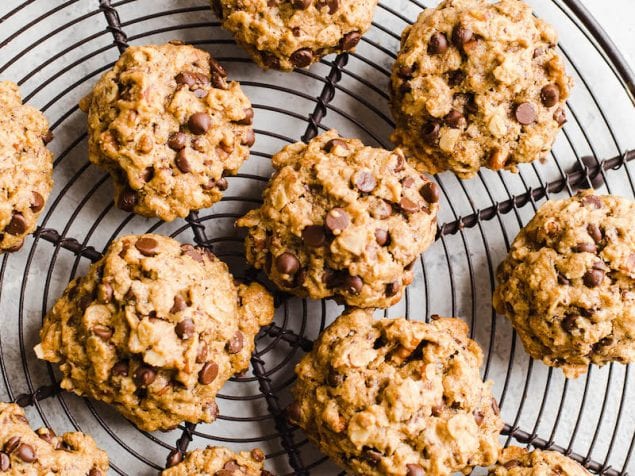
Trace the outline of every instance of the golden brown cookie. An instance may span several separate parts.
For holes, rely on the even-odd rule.
[[[118,238],[111,244],[103,258],[92,266],[87,275],[70,283],[65,292],[46,316],[41,334],[42,343],[36,347],[37,357],[59,365],[63,375],[62,388],[112,405],[139,428],[148,431],[169,429],[184,421],[195,423],[213,421],[219,412],[214,400],[218,391],[230,377],[247,369],[254,346],[254,338],[261,326],[270,323],[273,317],[273,299],[260,284],[235,284],[226,266],[210,252],[158,235],[147,235]]]
[[[402,35],[400,52],[392,70],[392,110],[397,124],[391,140],[403,148],[419,170],[432,173],[450,170],[462,178],[471,178],[483,167],[516,171],[518,164],[546,157],[561,126],[566,122],[564,108],[572,84],[556,51],[557,35],[550,26],[533,16],[531,8],[520,0],[501,0],[495,3],[484,0],[445,0],[436,8],[424,10],[414,25],[405,29]]]
[[[0,81],[0,166],[2,171],[0,178],[0,253],[15,251],[21,248],[25,237],[35,230],[37,220],[44,207],[53,186],[53,155],[45,146],[53,137],[49,130],[48,122],[43,114],[31,106],[23,105],[18,86],[10,81]]]
[[[286,147],[271,159],[276,171],[265,192],[263,205],[237,221],[237,225],[248,228],[246,247],[248,261],[258,269],[263,269],[276,285],[287,292],[316,299],[332,297],[351,306],[364,307],[388,307],[401,299],[403,288],[413,281],[412,263],[434,241],[439,197],[439,188],[407,164],[400,150],[390,151],[364,146],[359,140],[340,138],[336,131],[329,131],[306,144],[298,143]]]
[[[196,450],[188,453],[182,462],[162,472],[162,476],[255,476],[272,476],[272,474],[263,469],[265,456],[261,450],[256,448],[249,452],[244,451],[239,453],[235,453],[223,447],[210,447],[203,450]]]
[[[493,300],[497,312],[509,318],[530,355],[548,365],[562,368],[567,377],[576,377],[585,372],[589,364],[603,365],[612,361],[627,363],[635,361],[635,202],[621,197],[594,195],[592,191],[584,191],[569,199],[549,201],[540,208],[535,216],[517,236],[506,259],[500,265],[497,272],[498,285]]]
[[[352,51],[359,42],[362,36],[370,27],[378,0],[212,0],[212,7],[224,27],[233,34],[237,42],[243,46],[257,64],[266,69],[271,68],[285,70],[307,67],[328,54]]]
[[[311,441],[343,468],[352,474],[401,476],[446,475],[456,471],[465,471],[476,465],[489,465],[495,462],[499,451],[498,435],[503,425],[496,402],[491,393],[491,383],[482,381],[479,370],[482,360],[482,352],[476,343],[467,337],[467,324],[456,318],[438,318],[429,323],[402,319],[373,319],[371,311],[352,310],[345,313],[323,332],[313,349],[296,367],[297,382],[293,390],[296,401],[288,410],[290,418],[304,430]]]
[[[23,409],[17,405],[0,402],[0,474],[7,475],[44,475],[105,476],[109,468],[108,456],[105,452],[97,448],[95,441],[89,436],[79,432],[69,433],[57,436],[53,430],[45,428],[41,428],[34,432],[30,427]]]
[[[123,210],[168,221],[187,215],[190,211],[208,207],[220,200],[227,185],[225,175],[235,174],[248,156],[255,139],[252,124],[254,113],[250,103],[237,82],[227,82],[225,69],[205,51],[175,42],[171,44],[129,47],[112,69],[101,78],[90,95],[81,102],[81,109],[89,113],[89,161],[109,171],[116,185],[116,205]]]
[[[591,474],[574,460],[554,451],[542,451],[537,449],[530,452],[525,449],[517,447],[510,447],[503,450],[500,455],[498,463],[488,471],[490,476],[551,476],[555,475],[570,476],[586,476]]]

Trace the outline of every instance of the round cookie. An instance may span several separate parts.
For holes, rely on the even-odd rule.
[[[35,350],[39,358],[58,364],[63,375],[62,388],[115,406],[118,411],[142,430],[150,431],[171,429],[181,422],[212,422],[219,412],[214,399],[219,390],[230,377],[247,369],[254,346],[254,338],[261,326],[270,323],[273,317],[273,299],[261,285],[236,284],[226,265],[209,252],[159,235],[124,236],[113,242],[102,259],[91,266],[87,275],[70,283],[65,292],[46,316],[40,335],[42,340]]]
[[[314,139],[308,144],[298,143],[287,146],[271,159],[276,171],[264,193],[264,202],[261,208],[251,211],[237,222],[237,226],[247,227],[246,252],[248,261],[258,269],[263,269],[278,287],[292,294],[316,299],[332,297],[351,306],[362,307],[388,307],[401,299],[403,288],[413,281],[412,263],[434,241],[439,197],[438,187],[407,164],[400,150],[390,151],[364,146],[359,140],[341,138],[332,130]]]
[[[266,69],[272,68],[289,71],[295,68],[307,67],[328,54],[352,51],[359,42],[362,36],[370,27],[378,0],[212,0],[212,8],[221,21],[224,28],[231,32],[238,43],[243,46],[257,64]]]
[[[183,461],[163,471],[161,476],[195,476],[202,475],[229,476],[273,476],[269,472],[263,469],[263,464],[265,457],[264,453],[258,448],[254,449],[250,452],[244,451],[239,453],[235,453],[223,447],[210,447],[203,450],[195,450],[188,453]]]
[[[405,29],[402,35],[400,52],[392,69],[392,110],[397,124],[391,140],[405,150],[420,170],[432,173],[450,170],[462,178],[471,178],[481,168],[517,170],[517,164],[546,157],[560,128],[566,121],[564,106],[573,82],[566,74],[563,62],[556,52],[557,35],[550,26],[533,16],[531,8],[520,0],[501,0],[494,4],[484,0],[445,0],[437,8],[424,10],[414,25]]]
[[[550,366],[561,367],[567,377],[576,377],[585,372],[590,362],[601,366],[612,361],[627,363],[635,361],[635,202],[616,196],[599,196],[590,191],[584,191],[571,198],[546,202],[516,237],[506,258],[499,266],[497,273],[498,284],[493,300],[497,312],[509,318],[530,355]]]
[[[574,460],[554,451],[542,451],[537,449],[530,452],[524,448],[514,447],[510,447],[501,451],[498,463],[488,471],[490,476],[549,476],[553,475],[572,476],[586,476],[591,474]]]
[[[310,353],[296,366],[297,382],[293,390],[296,401],[288,409],[289,418],[305,431],[309,439],[340,466],[352,474],[374,475],[419,476],[424,474],[445,475],[457,471],[466,471],[477,465],[490,465],[496,461],[499,449],[498,436],[503,425],[496,402],[491,392],[491,383],[482,381],[479,370],[482,360],[482,352],[476,343],[467,337],[467,325],[457,318],[436,318],[429,323],[402,319],[373,319],[371,312],[357,309],[346,312],[324,331]]]
[[[53,154],[45,147],[53,138],[46,118],[39,110],[27,105],[23,105],[18,86],[10,81],[0,81],[0,158],[1,172],[0,179],[0,253],[16,251],[22,247],[25,237],[35,230],[37,220],[44,207],[53,186]]]
[[[0,474],[23,475],[51,475],[55,474],[66,475],[106,476],[109,468],[107,453],[97,448],[95,441],[89,436],[78,432],[66,433],[58,437],[52,429],[41,428],[34,432],[30,427],[23,409],[15,404],[4,403],[0,402]]]
[[[226,71],[207,52],[174,42],[166,45],[133,46],[127,49],[112,69],[99,80],[91,95],[83,99],[80,106],[88,115],[90,161],[108,171],[116,184],[116,205],[123,210],[168,221],[185,216],[191,211],[208,207],[220,200],[227,185],[226,175],[235,174],[246,159],[255,140],[252,124],[254,113],[249,101],[236,82],[226,82]]]

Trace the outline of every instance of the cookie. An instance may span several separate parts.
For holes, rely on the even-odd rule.
[[[574,460],[554,451],[548,451],[534,450],[530,452],[525,449],[517,447],[509,447],[502,451],[498,462],[489,472],[489,476],[548,476],[552,475],[575,476],[584,476],[591,474]]]
[[[635,361],[635,202],[615,196],[599,196],[588,190],[568,199],[547,201],[515,239],[507,256],[497,270],[498,285],[493,300],[497,312],[506,316],[512,323],[529,354],[550,366],[561,367],[567,377],[576,377],[586,372],[589,364],[603,365],[613,361],[627,363]]]
[[[348,52],[354,50],[363,35],[370,27],[378,0],[212,0],[212,8],[224,26],[260,67],[267,69],[271,68],[289,71],[295,68],[304,68],[320,60],[323,56],[333,53]]]
[[[66,475],[105,476],[109,468],[107,453],[97,448],[95,441],[89,436],[79,432],[69,433],[57,436],[53,430],[45,428],[41,428],[34,432],[30,427],[23,409],[15,404],[4,403],[0,402],[0,473],[15,475],[51,475],[55,474]]]
[[[0,158],[1,171],[0,182],[0,253],[16,251],[22,247],[25,237],[35,230],[37,220],[43,209],[53,186],[53,155],[45,146],[53,139],[46,117],[38,110],[28,105],[23,105],[18,86],[10,81],[0,81]]]
[[[359,140],[341,138],[332,130],[314,139],[308,144],[298,143],[287,146],[271,159],[276,170],[265,192],[263,205],[237,221],[238,226],[247,227],[246,252],[248,261],[258,269],[264,269],[271,280],[280,288],[295,295],[317,299],[332,297],[341,302],[358,307],[388,307],[401,299],[404,287],[413,281],[413,262],[434,241],[439,197],[439,188],[407,164],[400,150],[390,151],[364,146]]]
[[[520,0],[501,0],[494,4],[484,0],[445,0],[437,8],[424,10],[414,25],[406,28],[402,35],[400,51],[392,70],[392,110],[397,124],[391,140],[412,156],[418,169],[431,173],[450,170],[462,178],[471,178],[481,168],[517,170],[517,165],[546,157],[559,130],[566,121],[564,108],[572,83],[556,50],[557,35],[549,25],[532,15],[532,9]]]
[[[228,184],[224,176],[235,174],[246,159],[255,140],[252,124],[254,113],[250,103],[237,82],[227,82],[225,69],[206,52],[174,41],[164,45],[133,46],[127,49],[112,69],[99,80],[91,94],[79,104],[88,115],[90,161],[108,171],[112,177],[116,188],[116,204],[122,210],[167,221],[187,216],[190,211],[205,208],[220,200]]]
[[[223,476],[273,476],[269,472],[263,469],[263,464],[265,456],[261,449],[254,449],[250,452],[244,451],[239,453],[235,453],[223,447],[210,447],[203,450],[196,450],[188,453],[183,461],[162,472],[162,476],[202,476],[206,475]]]
[[[254,346],[254,338],[261,326],[270,323],[273,317],[273,298],[258,284],[236,284],[226,265],[209,252],[159,235],[148,235],[118,238],[109,247],[104,257],[92,266],[86,276],[73,281],[45,318],[36,352],[39,358],[58,364],[63,375],[62,388],[112,405],[140,429],[148,431],[172,429],[181,422],[211,422],[217,417],[218,409],[214,400],[218,391],[230,377],[247,369]]]
[[[303,429],[310,440],[350,474],[408,476],[418,476],[426,474],[446,475],[456,471],[467,471],[475,465],[489,465],[495,462],[499,451],[498,435],[503,425],[496,401],[491,394],[491,383],[482,381],[479,370],[483,358],[481,348],[467,336],[467,325],[457,318],[436,318],[429,323],[403,319],[373,319],[371,312],[357,309],[346,312],[324,331],[311,352],[296,366],[297,382],[293,390],[296,401],[288,408],[289,418]]]

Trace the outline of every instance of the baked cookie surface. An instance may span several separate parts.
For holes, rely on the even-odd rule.
[[[45,428],[41,428],[36,431],[31,430],[23,409],[15,404],[4,403],[0,402],[0,474],[19,475],[51,475],[55,474],[79,476],[105,476],[109,468],[107,453],[97,448],[95,441],[89,436],[79,432],[67,433],[57,436],[53,430]]]
[[[550,366],[561,367],[567,376],[576,377],[585,372],[590,363],[602,365],[612,361],[626,363],[635,361],[635,202],[621,197],[594,195],[592,191],[584,191],[571,198],[546,202],[515,239],[506,258],[499,266],[497,273],[498,284],[493,300],[497,312],[509,318],[530,355]]]
[[[477,465],[489,465],[495,462],[499,451],[498,435],[503,425],[496,402],[491,393],[491,383],[482,382],[479,370],[482,360],[482,352],[476,343],[467,337],[467,324],[456,318],[439,318],[428,323],[403,319],[373,319],[370,311],[352,310],[342,315],[324,331],[312,350],[296,367],[297,382],[293,390],[295,401],[288,409],[290,419],[301,427],[313,443],[340,466],[353,474],[415,476],[426,474],[445,475]]]
[[[235,284],[226,266],[210,252],[158,235],[120,237],[111,244],[102,260],[92,265],[87,275],[70,283],[65,292],[46,316],[40,335],[43,342],[35,349],[39,358],[58,364],[63,375],[62,388],[112,405],[139,428],[148,431],[171,429],[181,422],[212,422],[219,412],[214,400],[218,391],[230,377],[247,369],[254,346],[254,338],[261,326],[270,323],[273,317],[273,299],[260,284]]]
[[[53,155],[45,146],[53,138],[46,118],[39,110],[27,105],[23,105],[18,85],[8,81],[0,81],[0,156],[0,247],[0,253],[16,251],[22,247],[25,237],[35,230],[37,220],[44,207],[53,186]]]
[[[445,0],[437,8],[424,10],[414,25],[405,29],[402,35],[401,49],[392,71],[392,110],[397,124],[391,140],[403,148],[419,170],[432,173],[450,170],[462,178],[471,178],[483,167],[516,171],[516,165],[546,157],[560,128],[566,121],[564,106],[573,82],[566,74],[563,62],[556,52],[557,35],[550,26],[533,16],[531,8],[520,0],[503,0],[493,3],[483,0]]]
[[[127,49],[112,69],[99,80],[90,96],[84,99],[80,106],[88,114],[89,132],[89,158],[91,162],[107,170],[112,176],[116,190],[116,205],[123,210],[168,221],[186,216],[190,211],[208,207],[220,200],[227,185],[226,175],[235,174],[248,156],[255,139],[252,124],[254,113],[250,103],[237,82],[227,82],[225,69],[207,53],[191,46],[175,43],[162,45],[134,46]]]
[[[239,453],[235,453],[223,447],[209,447],[202,450],[196,450],[189,452],[181,462],[163,471],[162,476],[272,476],[269,472],[263,469],[265,456],[261,450],[256,448],[250,452],[244,451]]]
[[[237,42],[243,46],[257,64],[266,69],[271,68],[285,70],[306,67],[328,54],[352,51],[371,25],[377,0],[212,0],[212,7],[224,27],[233,34]]]
[[[401,299],[403,288],[413,281],[412,263],[434,241],[439,197],[438,187],[407,164],[402,153],[364,146],[359,140],[340,138],[336,131],[330,131],[312,140],[309,144],[298,143],[287,146],[272,158],[275,172],[265,192],[263,205],[237,221],[237,226],[247,227],[246,252],[248,261],[258,269],[264,269],[271,280],[280,288],[295,295],[317,299],[332,297],[351,306],[364,307],[388,307]]]
[[[502,451],[498,462],[494,467],[490,468],[489,476],[550,476],[554,475],[573,476],[586,476],[591,474],[574,460],[554,451],[548,451],[534,450],[530,452],[523,448],[515,447],[509,447]]]

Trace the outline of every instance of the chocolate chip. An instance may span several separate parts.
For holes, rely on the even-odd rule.
[[[224,191],[227,190],[228,186],[228,180],[223,177],[222,177],[216,181],[215,184],[216,188],[220,191]]]
[[[199,112],[193,114],[188,121],[188,126],[190,130],[193,134],[199,135],[203,135],[208,131],[212,124],[212,118],[206,113]]]
[[[177,154],[175,159],[175,163],[178,169],[183,173],[188,173],[191,171],[191,167],[187,158],[186,153],[187,149],[181,149]]]
[[[291,30],[294,36],[297,37],[301,36],[302,31],[300,27],[296,26],[297,27],[293,27],[292,30]]]
[[[218,375],[219,369],[218,365],[214,362],[207,362],[202,368],[199,373],[198,378],[198,382],[202,385],[208,385],[214,381]]]
[[[173,314],[180,312],[187,308],[187,304],[185,300],[182,296],[177,294],[174,298],[173,305],[170,311]]]
[[[27,229],[27,223],[23,215],[18,212],[14,212],[10,222],[6,227],[4,231],[11,235],[20,235],[25,233]]]
[[[232,354],[236,354],[240,352],[243,348],[244,342],[244,335],[239,331],[237,331],[227,344],[227,349],[228,353]]]
[[[543,87],[540,94],[541,99],[542,103],[545,107],[551,107],[558,103],[559,99],[559,90],[557,86],[553,84],[550,84]]]
[[[385,201],[381,200],[376,203],[376,205],[371,209],[371,213],[374,218],[381,220],[389,218],[392,214],[393,211],[392,206]]]
[[[195,333],[195,326],[194,322],[190,319],[186,319],[179,322],[175,327],[175,331],[177,335],[180,339],[187,340],[191,339]]]
[[[227,83],[224,79],[224,77],[218,74],[214,73],[212,73],[211,79],[211,83],[214,88],[224,90],[228,89]]]
[[[600,286],[604,278],[605,274],[603,270],[599,269],[591,269],[584,274],[583,279],[584,284],[588,287],[592,288]]]
[[[206,360],[208,353],[208,348],[207,343],[203,342],[201,343],[200,343],[196,359],[196,363],[204,363]]]
[[[589,235],[595,242],[599,244],[602,240],[603,239],[603,235],[601,230],[598,225],[594,223],[590,223],[587,227],[587,231]]]
[[[202,263],[204,259],[203,253],[201,249],[193,247],[192,245],[186,244],[182,244],[181,247],[182,255],[188,256],[197,262]]]
[[[360,41],[362,36],[360,32],[356,31],[351,31],[353,32],[346,33],[340,41],[339,45],[341,50],[348,51],[352,50],[354,48],[358,45]]]
[[[166,467],[169,468],[175,466],[180,463],[183,459],[183,455],[182,454],[178,449],[173,449],[169,454],[166,463]]]
[[[216,59],[211,56],[210,56],[208,64],[209,64],[211,73],[219,76],[223,78],[227,78],[227,73],[225,69]]]
[[[477,410],[476,409],[473,413],[475,421],[478,426],[480,426],[484,420],[484,415],[481,411]]]
[[[207,91],[203,89],[195,89],[193,92],[195,96],[196,97],[200,99],[204,98],[208,95],[208,91]]]
[[[449,45],[446,34],[439,32],[435,32],[430,38],[428,45],[427,51],[429,55],[436,54],[441,54],[446,52]]]
[[[324,145],[324,151],[328,153],[332,153],[335,148],[342,148],[346,150],[348,150],[348,146],[346,142],[344,140],[335,138],[329,141]]]
[[[531,103],[526,102],[520,104],[516,106],[514,114],[516,119],[519,123],[523,125],[527,125],[531,124],[535,122],[537,118],[537,114],[535,108]]]
[[[443,413],[444,407],[443,405],[438,405],[431,407],[431,415],[435,417],[438,417]]]
[[[44,441],[50,444],[52,444],[53,439],[56,435],[54,431],[52,429],[46,428],[41,428],[36,431],[36,432],[39,438]]]
[[[387,283],[385,289],[385,293],[387,297],[392,297],[398,294],[398,293],[400,289],[400,284],[397,282]]]
[[[597,252],[597,248],[595,244],[591,243],[585,243],[581,242],[576,245],[575,250],[575,251],[580,252],[596,253]]]
[[[452,42],[457,48],[462,49],[466,43],[472,40],[473,36],[473,32],[471,30],[459,25],[454,28],[452,35]]]
[[[52,131],[50,130],[48,130],[46,134],[42,137],[42,142],[43,140],[44,145],[47,145],[54,140],[54,135]]]
[[[602,207],[602,203],[601,199],[597,196],[593,195],[583,196],[582,202],[586,205],[588,205],[592,206],[597,209],[601,209]]]
[[[243,125],[249,125],[253,124],[254,112],[253,108],[247,108],[244,110],[245,116],[240,120],[235,122],[238,124]]]
[[[457,86],[461,84],[465,79],[466,75],[463,71],[459,69],[460,70],[455,70],[448,73],[448,84],[451,86]]]
[[[375,238],[377,243],[381,246],[386,246],[390,241],[390,236],[388,231],[383,229],[376,229],[375,232]]]
[[[543,48],[539,47],[534,49],[532,57],[535,59],[541,56],[545,53],[545,50]]]
[[[565,277],[562,273],[558,272],[557,276],[557,280],[559,284],[564,285],[570,285],[570,280]]]
[[[187,143],[187,135],[181,132],[177,132],[170,135],[168,141],[168,147],[173,150],[177,151],[181,150],[186,147]]]
[[[292,0],[292,5],[294,8],[304,10],[310,7],[313,2],[313,0]]]
[[[334,208],[327,213],[325,221],[326,226],[332,233],[336,234],[340,233],[347,228],[350,224],[350,217],[344,209],[340,208]]]
[[[417,464],[408,464],[406,465],[407,471],[406,476],[425,476],[425,471],[423,467],[421,465]]]
[[[280,68],[280,61],[275,54],[267,51],[261,51],[260,54],[263,64],[266,66],[264,67],[278,69]]]
[[[292,422],[299,422],[301,419],[301,409],[300,405],[296,402],[292,402],[287,408],[286,411],[288,419]]]
[[[111,375],[114,376],[122,376],[127,377],[129,372],[129,367],[128,363],[124,361],[119,361],[121,362],[117,362],[112,368],[111,371]]]
[[[515,467],[520,466],[520,462],[517,460],[511,460],[507,462],[502,465],[506,468],[505,469],[509,470]]]
[[[37,458],[35,451],[33,447],[27,444],[21,444],[17,451],[17,456],[23,461],[27,463],[33,463]]]
[[[138,197],[136,192],[129,188],[125,188],[125,189],[121,191],[117,204],[118,208],[124,211],[129,212],[133,212],[138,200]]]
[[[320,9],[328,5],[329,13],[332,14],[336,13],[339,8],[340,4],[339,0],[318,0],[317,4],[317,8]]]
[[[422,126],[421,131],[421,136],[423,140],[430,144],[434,143],[437,139],[439,135],[440,127],[439,123],[433,122],[427,122]]]
[[[357,276],[350,276],[350,275],[346,277],[343,287],[346,291],[354,295],[358,295],[361,291],[363,287],[363,282],[361,278]]]
[[[290,60],[293,65],[298,68],[303,68],[308,66],[312,63],[313,59],[313,51],[309,48],[303,48],[296,51],[290,56]]]
[[[411,176],[404,178],[401,182],[402,186],[405,188],[410,188],[415,183],[415,179],[412,177]]]
[[[3,450],[6,454],[10,454],[18,448],[21,442],[21,438],[18,436],[14,436],[10,438],[9,438],[4,445]]]
[[[153,166],[152,168],[151,166],[144,169],[140,177],[142,181],[147,183],[147,182],[151,181],[154,176],[155,172]]]
[[[437,184],[433,182],[426,182],[420,191],[421,195],[427,203],[433,204],[434,203],[438,203],[440,199],[440,190]]]
[[[100,325],[95,325],[92,329],[93,334],[94,334],[101,339],[105,341],[109,341],[113,334],[113,330],[110,328],[106,326]]]
[[[567,121],[566,116],[566,114],[563,108],[559,107],[555,111],[553,115],[553,119],[557,122],[560,127],[564,125]]]
[[[180,85],[186,85],[190,87],[197,83],[194,74],[190,72],[180,72],[175,78],[176,83]]]
[[[413,65],[400,65],[397,71],[398,76],[399,76],[404,79],[411,79],[413,73],[415,72],[416,68],[416,64],[411,64]]]
[[[254,130],[250,128],[245,133],[242,137],[241,140],[241,144],[250,147],[254,145],[256,139]]]
[[[407,213],[415,213],[421,210],[421,205],[413,201],[406,197],[404,197],[400,200],[399,205],[402,210]]]
[[[320,247],[324,245],[326,241],[326,235],[324,229],[322,225],[309,225],[302,230],[302,238],[305,245],[312,247]]]
[[[563,329],[568,332],[571,332],[577,328],[577,324],[576,322],[579,316],[577,315],[570,314],[570,315],[565,316],[562,320],[560,324]]]
[[[11,462],[9,457],[6,453],[2,452],[0,452],[0,471],[3,472],[7,472],[11,467]]]
[[[376,466],[381,462],[383,455],[382,453],[374,449],[367,449],[363,452],[365,457],[371,465]]]
[[[354,177],[354,183],[356,187],[360,192],[369,193],[373,191],[377,187],[377,182],[374,176],[370,172],[362,170],[358,172]]]
[[[289,252],[284,252],[276,258],[276,268],[280,274],[295,275],[293,274],[297,273],[300,268],[300,262],[297,257],[293,254]]]
[[[259,448],[256,448],[252,449],[250,454],[251,454],[252,459],[257,462],[262,462],[265,460],[265,456],[264,452],[260,449]]]
[[[457,129],[461,127],[461,125],[465,123],[465,119],[462,113],[454,109],[444,117],[444,121],[446,125],[454,129]]]
[[[153,257],[158,253],[159,245],[158,241],[153,238],[148,236],[145,236],[138,239],[135,243],[135,248],[143,255],[149,257]]]
[[[136,371],[134,376],[135,382],[138,386],[149,386],[155,381],[157,374],[156,370],[154,368],[147,366],[140,366]]]
[[[235,460],[231,460],[231,461],[226,462],[223,467],[224,470],[228,470],[232,476],[235,474],[234,471],[240,471],[240,467]]]
[[[30,209],[35,213],[41,211],[44,206],[45,202],[43,196],[39,193],[37,191],[33,191],[32,194],[32,199]]]

